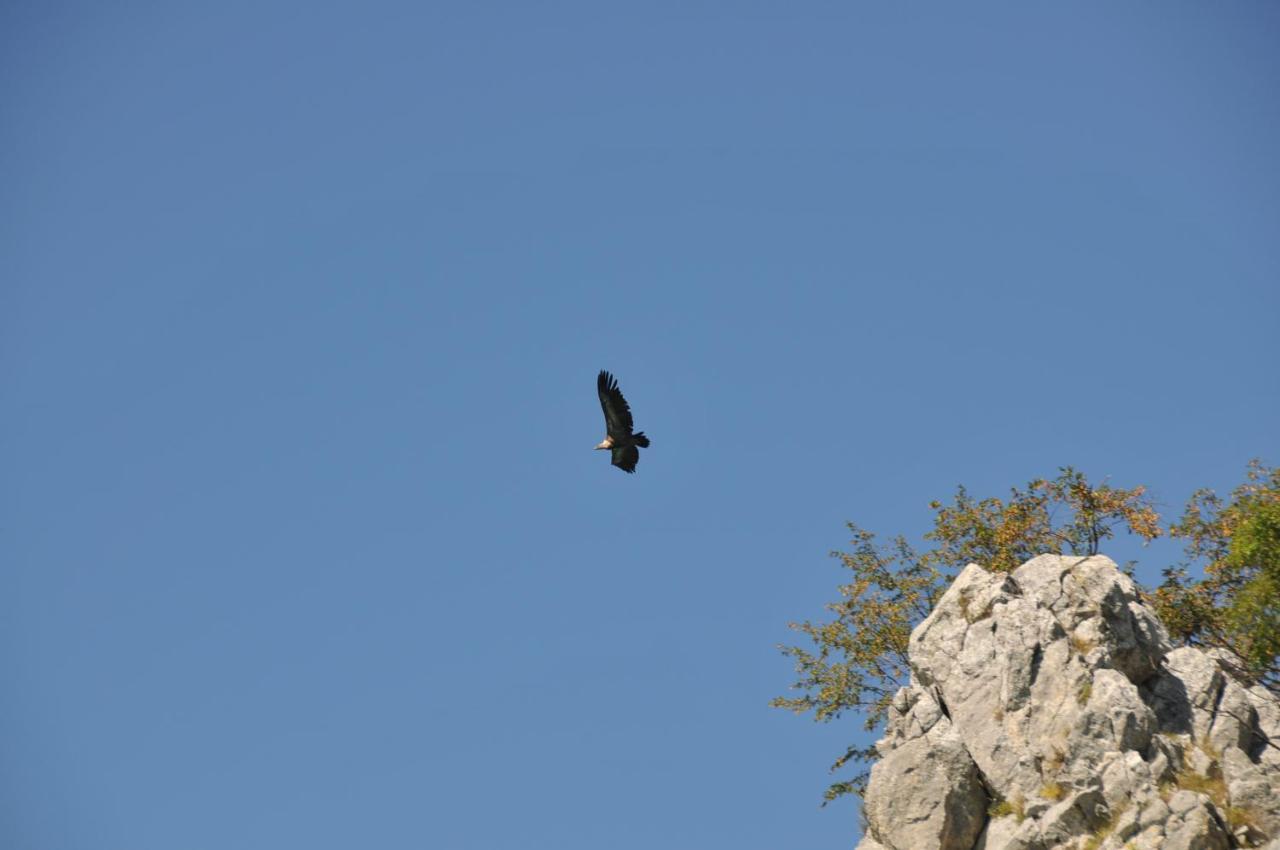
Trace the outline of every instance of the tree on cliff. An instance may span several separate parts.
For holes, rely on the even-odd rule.
[[[933,547],[920,552],[900,535],[880,545],[873,534],[851,523],[851,550],[832,553],[853,576],[839,588],[841,600],[826,606],[835,616],[830,621],[792,623],[791,627],[809,637],[811,647],[781,646],[795,664],[799,696],[776,698],[771,704],[827,722],[848,711],[861,712],[867,730],[881,725],[895,692],[909,681],[907,646],[911,630],[927,615],[959,569],[972,561],[995,571],[1008,571],[1037,555],[1047,553],[1093,555],[1120,527],[1148,542],[1161,534],[1160,518],[1142,487],[1126,489],[1090,484],[1084,475],[1068,466],[1054,480],[1041,479],[1011,490],[1009,498],[974,500],[962,486],[951,503],[931,502],[935,527],[924,537]],[[1280,472],[1253,464],[1248,480],[1225,506],[1208,490],[1197,493],[1183,518],[1170,532],[1187,539],[1190,558],[1209,560],[1204,581],[1191,582],[1185,568],[1169,571],[1155,601],[1164,609],[1178,609],[1184,615],[1171,624],[1175,634],[1193,642],[1246,649],[1241,666],[1254,670],[1256,681],[1276,681],[1280,629]],[[865,789],[866,769],[828,787],[826,800]],[[867,762],[875,754],[872,748],[851,747],[832,766],[832,772]]]
[[[1225,501],[1209,489],[1195,492],[1180,520],[1170,528],[1173,536],[1186,539],[1186,563],[1164,570],[1165,579],[1154,595],[1155,607],[1173,636],[1191,645],[1227,650],[1225,657],[1238,675],[1280,694],[1280,467],[1267,469],[1256,460],[1249,465],[1245,480]],[[1202,564],[1204,578],[1192,581],[1188,570]]]

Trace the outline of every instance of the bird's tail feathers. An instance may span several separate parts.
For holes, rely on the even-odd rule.
[[[650,441],[644,433],[645,432],[636,432],[633,437],[635,444],[640,447],[646,448],[650,446]]]

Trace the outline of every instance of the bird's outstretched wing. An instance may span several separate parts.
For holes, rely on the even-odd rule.
[[[611,450],[611,463],[628,473],[634,473],[636,465],[639,459],[639,450],[635,445],[615,448]]]
[[[631,411],[618,386],[616,379],[608,371],[600,371],[598,378],[598,393],[605,419],[608,436],[616,438],[630,436],[634,427]]]

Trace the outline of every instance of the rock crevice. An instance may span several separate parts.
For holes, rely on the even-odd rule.
[[[1107,558],[1044,555],[1027,562],[1011,574],[994,573],[972,564],[964,569],[910,638],[911,682],[895,696],[863,803],[868,827],[858,850],[1051,850],[1056,847],[1089,850],[1225,850],[1241,846],[1280,850],[1280,702],[1270,693],[1235,680],[1215,655],[1192,648],[1173,649],[1159,619],[1143,602],[1135,584]]]

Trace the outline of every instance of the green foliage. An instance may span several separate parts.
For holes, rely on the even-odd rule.
[[[1225,501],[1210,490],[1196,491],[1179,521],[1169,529],[1172,535],[1186,541],[1187,562],[1164,571],[1165,579],[1153,598],[1160,614],[1174,636],[1190,644],[1229,650],[1237,661],[1237,673],[1280,693],[1280,468],[1266,468],[1256,460],[1250,463],[1244,482]],[[1192,581],[1188,572],[1193,566],[1202,565],[1204,578]]]
[[[836,615],[832,621],[792,623],[790,627],[808,636],[815,649],[783,646],[781,651],[793,659],[798,678],[794,688],[804,692],[801,696],[775,699],[771,704],[800,713],[812,711],[818,721],[829,721],[849,710],[862,711],[868,730],[883,721],[895,691],[909,678],[907,644],[912,626],[926,616],[947,582],[932,561],[919,556],[901,535],[887,547],[877,546],[873,534],[850,524],[852,551],[832,553],[853,573],[853,581],[839,588],[841,600],[826,606]],[[828,801],[849,792],[861,794],[865,784],[865,771],[848,780],[832,784],[825,795]],[[833,773],[851,762],[865,762],[874,755],[869,748],[850,748],[832,767]]]
[[[912,628],[927,616],[958,570],[970,562],[993,570],[1009,571],[1036,555],[1047,553],[1096,554],[1099,543],[1121,526],[1149,541],[1160,534],[1159,520],[1140,487],[1129,490],[1090,485],[1084,476],[1068,466],[1054,480],[1034,480],[1024,489],[1013,488],[1008,499],[991,498],[975,500],[960,486],[951,505],[933,501],[934,526],[924,537],[933,547],[919,552],[901,534],[884,545],[876,543],[875,535],[851,523],[851,550],[832,553],[851,574],[850,581],[839,588],[840,599],[826,607],[835,617],[829,621],[792,623],[791,627],[809,638],[810,647],[784,646],[780,649],[795,663],[799,696],[776,698],[771,704],[800,713],[812,712],[815,720],[827,722],[850,710],[861,712],[867,730],[884,722],[894,695],[909,680],[908,642]],[[859,770],[852,778],[832,784],[826,794],[827,802],[851,791],[860,795],[865,787],[866,770]],[[875,754],[871,748],[850,748],[832,767],[833,772],[865,763]]]
[[[1092,555],[1121,528],[1148,542],[1161,534],[1160,519],[1141,487],[1126,489],[1090,484],[1084,475],[1067,466],[1054,480],[1041,479],[1011,490],[1008,498],[975,499],[961,486],[951,503],[932,502],[933,528],[923,537],[932,547],[919,551],[900,535],[878,545],[875,535],[850,523],[851,550],[832,553],[851,574],[837,601],[827,606],[834,618],[826,621],[794,623],[790,626],[807,637],[810,645],[780,647],[795,663],[798,696],[776,698],[772,704],[828,722],[848,711],[860,712],[867,730],[885,721],[895,692],[909,680],[907,648],[912,628],[926,617],[960,568],[973,561],[995,571],[1009,571],[1038,554],[1049,553]],[[1239,673],[1280,693],[1280,470],[1252,462],[1243,483],[1225,501],[1209,490],[1197,491],[1170,533],[1186,542],[1187,562],[1165,571],[1165,581],[1151,598],[1174,636],[1192,644],[1229,650],[1238,661]],[[853,776],[831,784],[825,801],[865,790],[866,766],[875,749],[852,747],[831,766],[833,772],[854,768]],[[1085,681],[1076,695],[1081,702],[1088,701],[1092,686]],[[1073,638],[1072,646],[1083,655],[1091,649],[1086,640]],[[1192,581],[1188,569],[1202,564],[1205,578]],[[982,616],[961,599],[965,619]]]
[[[1025,489],[1012,488],[1008,501],[993,497],[976,501],[960,486],[952,506],[935,501],[929,505],[935,512],[935,527],[926,537],[938,544],[931,554],[937,562],[954,567],[976,562],[990,570],[1010,571],[1031,558],[1044,553],[1097,555],[1101,541],[1114,537],[1115,528],[1122,526],[1148,541],[1160,536],[1159,517],[1145,495],[1144,488],[1117,489],[1105,484],[1091,486],[1083,474],[1066,466],[1055,480],[1038,479],[1029,483]]]

